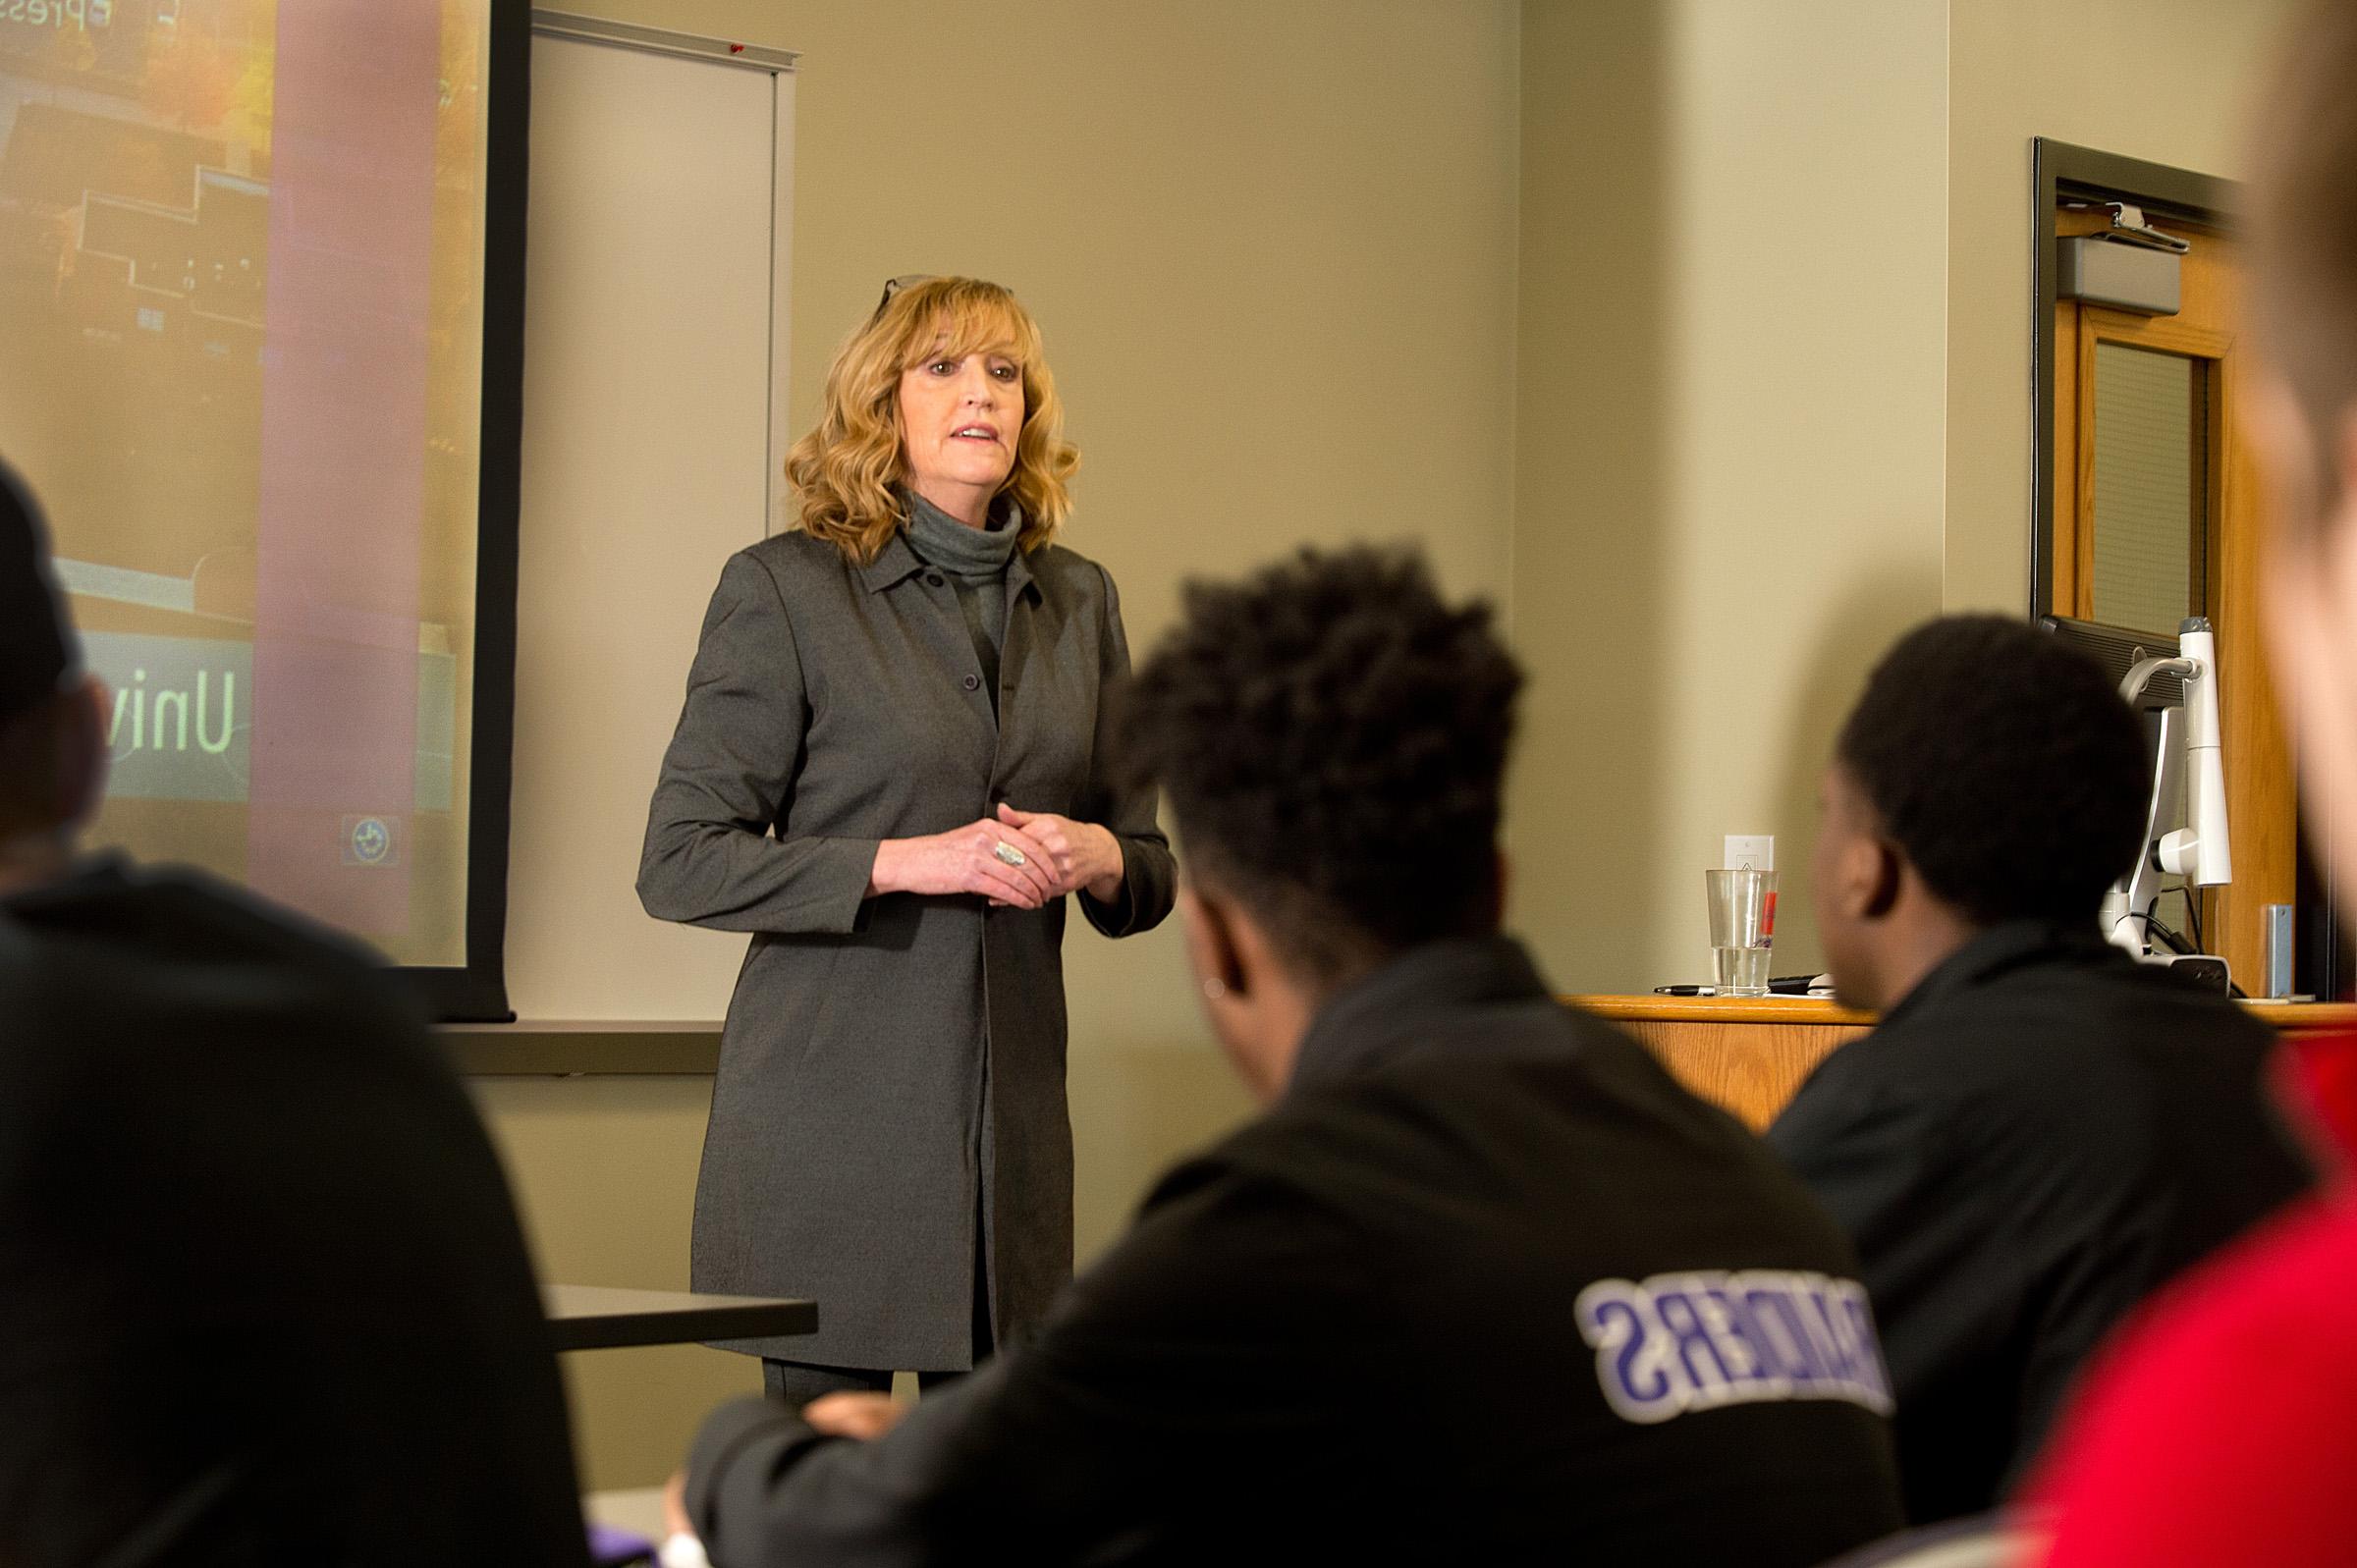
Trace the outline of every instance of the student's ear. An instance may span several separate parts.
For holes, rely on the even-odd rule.
[[[1877,833],[1853,829],[1831,840],[1831,861],[1819,860],[1819,896],[1821,914],[1852,924],[1872,922],[1888,915],[1897,898],[1902,861],[1894,847]]]
[[[1250,982],[1241,957],[1234,907],[1220,895],[1184,882],[1178,892],[1178,906],[1191,967],[1202,990],[1206,1008],[1218,1014],[1220,1004],[1233,999],[1239,1001],[1249,996]]]
[[[1893,842],[1878,835],[1861,838],[1862,864],[1858,885],[1860,892],[1858,909],[1862,918],[1879,920],[1888,916],[1897,902],[1903,880],[1905,864],[1903,853]]]

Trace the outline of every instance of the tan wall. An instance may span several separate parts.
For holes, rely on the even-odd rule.
[[[1769,7],[1727,0],[1536,0],[1525,8],[1513,626],[1534,677],[1512,799],[1515,915],[1560,982],[1576,991],[1626,991],[1707,976],[1701,875],[1728,833],[1775,833],[1783,891],[1777,971],[1806,971],[1818,962],[1804,873],[1816,764],[1868,658],[1894,629],[1940,606],[1946,9],[1942,0],[1841,0]]]
[[[1395,536],[1423,540],[1452,588],[1504,595],[1511,488],[1517,7],[1508,0],[1438,6],[1419,0],[1192,0],[1184,6],[1027,0],[1021,7],[747,0],[604,0],[566,9],[805,51],[798,91],[792,393],[797,430],[809,421],[830,351],[872,306],[883,278],[911,271],[979,273],[1012,285],[1040,316],[1085,460],[1070,543],[1110,566],[1140,646],[1170,621],[1181,577],[1264,561],[1296,541]],[[477,1094],[509,1157],[548,1274],[582,1282],[684,1286],[688,1210],[708,1081],[485,1080]],[[1198,1019],[1174,930],[1115,946],[1077,929],[1069,944],[1079,1243],[1085,1256],[1116,1232],[1150,1175],[1246,1110]],[[592,1484],[648,1484],[674,1463],[701,1408],[751,1376],[739,1358],[686,1349],[569,1357]],[[590,943],[522,943],[516,996],[559,1015],[575,995],[628,1012],[613,984],[642,957],[626,934]],[[517,814],[562,825],[575,789],[519,754]],[[701,602],[721,563],[682,554],[648,594]],[[649,656],[680,662],[681,627],[646,627]],[[613,757],[623,778],[651,781],[652,756]],[[519,842],[513,884],[547,875]],[[532,835],[542,856],[568,853],[562,829]]]
[[[2032,275],[2031,140],[2037,135],[2224,178],[2238,178],[2248,97],[2289,5],[2275,0],[1955,0],[1951,21],[1951,106],[1948,154],[1947,493],[1945,603],[1951,608],[2027,609],[2031,532],[2030,325]]]
[[[2026,609],[2030,524],[2030,137],[2040,135],[2231,178],[2247,91],[2287,5],[2188,0],[1840,0],[1767,6],[1720,0],[1528,0],[1524,20],[1513,628],[1535,676],[1508,835],[1519,874],[1514,913],[1566,987],[1610,992],[1697,977],[1707,957],[1697,876],[1729,832],[1776,832],[1783,889],[1777,970],[1797,973],[1819,961],[1805,874],[1813,778],[1866,667],[1899,628],[1942,608]]]

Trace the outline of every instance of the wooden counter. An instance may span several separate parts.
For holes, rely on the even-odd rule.
[[[1871,1027],[1873,1016],[1843,1008],[1829,1000],[1801,998],[1679,998],[1656,996],[1581,996],[1567,1000],[1620,1025],[1658,1054],[1674,1077],[1699,1096],[1728,1109],[1756,1130],[1765,1128],[1818,1063],[1836,1048]]]
[[[1650,996],[1574,996],[1567,1000],[1619,1024],[1660,1055],[1671,1072],[1696,1094],[1725,1108],[1756,1129],[1765,1128],[1818,1063],[1841,1044],[1872,1026],[1872,1015],[1841,1007],[1829,1000],[1801,998],[1686,998]],[[2254,1012],[2288,1033],[2357,1030],[2357,1004],[2248,1003]]]

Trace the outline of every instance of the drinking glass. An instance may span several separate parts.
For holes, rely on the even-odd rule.
[[[1769,968],[1773,938],[1776,897],[1775,872],[1752,869],[1706,870],[1711,941],[1714,951],[1716,989],[1720,995],[1761,997],[1769,994]]]

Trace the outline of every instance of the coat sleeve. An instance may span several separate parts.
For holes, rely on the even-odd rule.
[[[795,836],[790,829],[792,784],[801,765],[810,710],[791,619],[771,571],[749,553],[739,553],[725,568],[705,618],[683,710],[652,797],[636,887],[649,915],[722,930],[779,933],[850,933],[861,919],[879,839]]]
[[[1157,790],[1152,786],[1118,784],[1111,771],[1113,700],[1130,674],[1130,658],[1116,588],[1109,573],[1098,568],[1105,584],[1106,603],[1098,699],[1089,777],[1081,813],[1082,819],[1103,825],[1116,836],[1124,860],[1124,882],[1119,895],[1107,904],[1082,892],[1077,900],[1090,923],[1105,936],[1119,938],[1151,930],[1165,919],[1175,903],[1176,861],[1157,818]]]
[[[1343,1436],[1374,1421],[1399,1347],[1367,1305],[1374,1287],[1342,1217],[1282,1184],[1223,1171],[1166,1203],[1073,1288],[1038,1338],[918,1404],[886,1438],[867,1443],[821,1436],[784,1407],[753,1400],[718,1411],[696,1439],[686,1470],[687,1512],[717,1564],[806,1561],[875,1568],[957,1560],[1088,1562],[1151,1541],[1169,1549],[1202,1523],[1185,1512],[1213,1496],[1227,1518],[1280,1519],[1309,1497],[1366,1483],[1343,1472],[1343,1454],[1363,1454]]]

